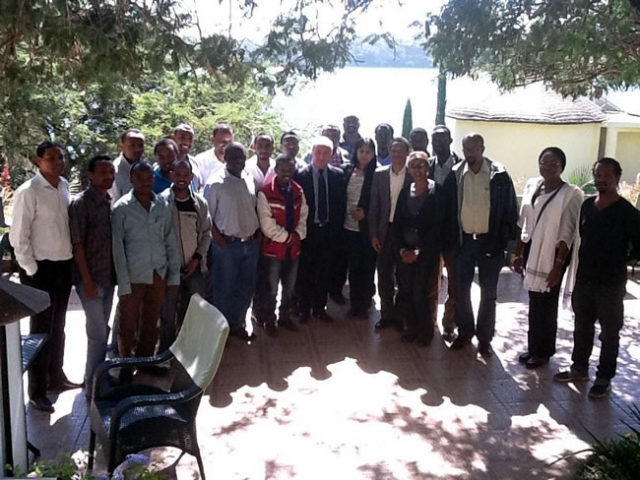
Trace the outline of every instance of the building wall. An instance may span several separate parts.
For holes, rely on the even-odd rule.
[[[618,133],[617,146],[615,157],[621,164],[623,171],[622,180],[631,183],[635,183],[637,174],[640,173],[640,131],[624,131]]]
[[[517,191],[521,189],[528,178],[538,175],[537,157],[546,146],[557,146],[567,154],[567,165],[565,172],[567,177],[575,169],[583,165],[591,165],[598,157],[601,131],[601,124],[561,125],[547,125],[527,123],[507,123],[474,121],[447,119],[454,136],[453,150],[462,155],[462,140],[466,134],[475,132],[481,134],[485,140],[485,156],[503,163],[514,179]]]

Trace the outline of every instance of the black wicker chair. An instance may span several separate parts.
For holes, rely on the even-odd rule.
[[[96,437],[103,448],[109,474],[130,454],[154,447],[176,447],[196,457],[202,479],[206,478],[196,435],[196,415],[203,392],[214,377],[220,362],[229,331],[227,321],[220,312],[196,294],[191,299],[184,323],[175,342],[167,351],[153,357],[133,358],[114,358],[103,363],[95,372],[90,410],[91,429],[89,451],[89,472],[93,467]],[[120,369],[120,373],[137,369],[133,382],[127,385],[110,387],[112,369]],[[139,383],[145,376],[154,380],[155,386]],[[164,383],[165,389],[157,385]]]

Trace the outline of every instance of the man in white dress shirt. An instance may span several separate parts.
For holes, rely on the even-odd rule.
[[[224,153],[226,146],[234,140],[233,128],[228,123],[219,123],[213,130],[211,138],[212,148],[199,154],[194,159],[194,163],[197,171],[193,173],[199,175],[198,183],[203,190],[210,182],[211,178],[225,166],[225,162]]]
[[[38,146],[36,151],[38,170],[36,175],[19,187],[15,193],[13,209],[13,221],[9,236],[20,268],[20,277],[22,283],[47,292],[50,298],[50,306],[44,311],[31,317],[30,334],[45,334],[49,337],[29,369],[29,390],[30,404],[36,409],[51,413],[55,410],[46,394],[48,390],[57,392],[81,387],[68,380],[63,370],[65,339],[64,329],[67,307],[71,289],[72,246],[70,236],[68,209],[70,198],[68,182],[61,176],[65,168],[64,156],[65,150],[61,145],[47,140]]]

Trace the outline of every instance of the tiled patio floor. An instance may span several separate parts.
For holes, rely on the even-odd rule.
[[[450,479],[546,479],[566,476],[572,461],[557,459],[587,447],[592,440],[589,432],[601,438],[627,432],[624,422],[630,420],[625,409],[640,399],[638,375],[640,359],[640,287],[636,279],[629,282],[619,366],[610,397],[597,401],[587,399],[588,384],[573,386],[555,385],[550,378],[559,368],[568,366],[571,352],[572,319],[565,311],[559,325],[558,353],[548,366],[530,372],[516,361],[526,345],[527,296],[518,277],[504,269],[500,279],[497,331],[493,345],[496,355],[486,361],[477,355],[475,346],[459,352],[448,351],[438,335],[429,348],[403,344],[396,331],[373,331],[379,313],[373,313],[368,321],[345,319],[346,307],[329,306],[338,319],[334,324],[312,322],[297,333],[281,332],[275,340],[260,332],[256,341],[249,345],[230,339],[219,372],[200,405],[197,430],[208,478],[222,479]],[[28,410],[29,439],[42,449],[43,459],[87,449],[89,432],[84,396],[77,389],[59,396],[54,415]],[[67,319],[67,351],[65,367],[71,380],[81,381],[86,347],[83,313],[76,298]],[[187,456],[165,471],[170,478],[199,479],[195,459]],[[166,457],[177,453],[161,452]]]

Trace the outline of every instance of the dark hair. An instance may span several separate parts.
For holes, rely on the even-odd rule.
[[[95,168],[98,163],[107,162],[112,162],[113,160],[110,156],[106,155],[98,155],[91,158],[88,164],[87,171],[93,173],[95,170]]]
[[[52,148],[56,148],[65,152],[65,149],[60,143],[48,140],[39,144],[36,149],[36,156],[41,159],[44,155],[47,149]]]
[[[224,133],[228,133],[232,135],[233,135],[233,130],[230,124],[226,123],[218,123],[214,128],[212,134],[215,137],[217,133],[221,132]]]
[[[433,135],[443,133],[443,134],[447,133],[450,139],[451,137],[451,132],[449,128],[445,125],[440,124],[442,125],[436,125],[433,130],[432,132],[432,137],[434,136]]]
[[[394,130],[392,126],[390,124],[386,123],[381,123],[383,124],[380,124],[375,128],[374,133],[377,133],[379,129],[386,128],[384,129],[389,129],[391,132],[392,137],[394,133]]]
[[[592,170],[592,174],[596,175],[595,174],[595,169],[598,164],[609,165],[613,166],[616,177],[621,177],[622,173],[622,169],[620,163],[615,159],[611,157],[604,157],[594,163]]]
[[[140,134],[144,136],[143,132],[141,130],[134,128],[130,128],[123,132],[120,137],[120,141],[124,143],[126,139],[129,135],[134,133],[136,134]]]
[[[179,159],[172,163],[171,168],[170,166],[170,171],[174,171],[177,167],[185,163],[188,167],[190,172],[193,173],[193,170],[191,162],[188,159],[184,158],[183,159]]]
[[[145,160],[140,160],[135,162],[131,165],[130,172],[130,178],[133,176],[134,172],[140,170],[149,171],[153,172],[153,169],[152,164]]]
[[[299,143],[300,139],[300,138],[295,131],[287,131],[282,134],[280,138],[280,143],[282,143],[285,138],[288,137],[294,137]]]
[[[358,156],[358,150],[365,144],[369,146],[373,153],[373,158],[365,168],[365,177],[373,176],[374,171],[375,173],[377,159],[376,152],[376,146],[374,140],[370,138],[361,138],[356,144],[353,151],[353,163],[355,168],[358,168],[360,163]]]
[[[425,135],[427,138],[428,140],[428,135],[427,131],[424,128],[418,127],[411,130],[410,135],[412,135],[416,133],[420,133]]]
[[[402,143],[406,147],[408,152],[411,151],[411,146],[409,141],[403,137],[397,137],[393,138],[389,145],[390,147],[395,143]]]
[[[179,148],[177,144],[173,139],[169,138],[163,138],[156,143],[153,151],[154,155],[156,155],[159,148],[164,147],[168,147],[173,149],[177,156],[178,154],[179,156]]]
[[[539,162],[545,154],[549,153],[557,157],[560,161],[562,170],[564,171],[566,164],[566,156],[564,152],[560,148],[556,147],[546,147],[540,154],[538,158]]]
[[[275,168],[278,168],[281,164],[286,163],[291,163],[295,166],[296,161],[295,160],[291,155],[284,154],[280,154],[276,157],[275,162]]]
[[[272,135],[270,133],[262,132],[260,133],[258,133],[254,138],[253,144],[255,145],[259,138],[263,137],[267,138],[271,141],[272,145],[274,143],[274,139]]]

